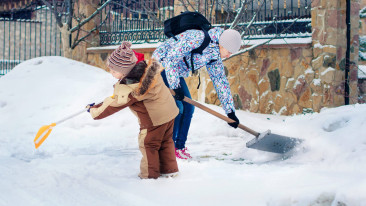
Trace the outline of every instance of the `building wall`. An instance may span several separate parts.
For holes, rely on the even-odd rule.
[[[24,60],[40,56],[62,55],[60,37],[59,31],[55,22],[55,18],[52,16],[51,12],[46,9],[41,9],[34,12],[32,20],[0,21],[0,58],[6,60]]]
[[[236,57],[227,60],[224,64],[227,69],[228,76],[236,108],[259,113],[289,115],[312,111],[319,112],[322,107],[337,107],[345,104],[345,95],[349,95],[350,105],[358,102],[358,83],[357,72],[359,37],[358,33],[359,27],[359,14],[360,5],[358,0],[351,0],[351,44],[350,67],[348,83],[350,89],[348,94],[345,93],[345,83],[346,31],[346,7],[345,0],[340,1],[314,0],[312,4],[312,24],[313,34],[311,43],[299,44],[268,45],[262,46]],[[193,98],[207,103],[219,105],[219,101],[210,79],[204,69],[200,69],[201,86],[197,91],[198,77],[193,76],[187,79]],[[105,61],[113,49],[89,49],[88,54],[88,63],[98,66],[105,69]],[[155,48],[141,49],[136,47],[136,51],[145,53],[147,60]]]
[[[359,94],[359,103],[366,103],[366,78],[359,78],[358,82]],[[366,36],[366,13],[362,13],[364,14],[360,15],[360,24],[359,33],[360,37],[363,37],[363,40]],[[360,0],[360,9],[366,9],[366,0]],[[360,59],[359,61],[359,65],[366,65],[366,61],[364,61]],[[364,47],[366,46],[364,45],[359,45]]]

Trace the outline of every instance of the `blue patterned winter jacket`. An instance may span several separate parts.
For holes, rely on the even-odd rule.
[[[179,87],[179,77],[188,77],[191,70],[191,51],[201,45],[204,39],[204,33],[200,30],[188,30],[180,34],[176,35],[177,41],[173,38],[168,39],[155,50],[152,57],[162,63],[162,64],[165,69],[166,75],[170,88],[175,89]],[[194,54],[193,57],[194,69],[197,70],[205,66],[216,90],[219,99],[225,112],[228,113],[235,111],[234,105],[229,83],[225,75],[225,72],[222,60],[220,54],[218,42],[219,42],[219,38],[223,31],[223,29],[214,27],[208,31],[212,41],[203,51],[202,55],[198,54]],[[182,58],[185,57],[190,68],[187,67]],[[217,60],[212,62],[211,60]]]

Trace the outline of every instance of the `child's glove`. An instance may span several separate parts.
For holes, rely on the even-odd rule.
[[[182,89],[183,88],[176,88],[178,89],[173,89],[175,93],[174,98],[179,101],[183,101],[184,97],[184,93]]]
[[[86,111],[90,113],[90,108],[96,104],[94,103],[90,103],[92,104],[89,104],[85,107],[89,110]]]
[[[232,113],[228,113],[227,116],[231,119],[235,121],[236,122],[231,123],[227,123],[232,127],[237,128],[239,124],[239,119],[236,117],[235,112],[230,112]]]

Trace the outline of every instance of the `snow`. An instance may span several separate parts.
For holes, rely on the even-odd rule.
[[[274,39],[267,43],[269,45],[278,45],[297,44],[311,44],[312,40],[312,38],[306,36],[302,38],[287,38]],[[264,39],[258,39],[252,40],[254,39],[249,40],[245,40],[243,41],[243,45],[254,45],[262,43],[268,40],[270,37],[269,35],[266,35]],[[297,37],[300,35],[298,34],[294,36]],[[290,34],[286,34],[287,35],[286,37],[290,36],[288,35]]]
[[[134,44],[130,47],[133,49],[155,49],[160,46],[162,42],[159,42],[155,43],[148,43]],[[110,46],[92,47],[87,48],[87,51],[107,50],[114,50],[118,48],[120,46],[118,45],[112,45]]]
[[[309,69],[305,70],[305,74],[313,74],[314,72],[312,68],[307,68]]]
[[[312,83],[317,86],[320,86],[321,84],[321,79],[313,79]]]
[[[130,110],[126,109],[104,120],[94,121],[86,112],[55,127],[49,136],[39,149],[34,148],[33,140],[38,129],[43,125],[47,125],[83,109],[86,104],[99,101],[112,94],[112,86],[115,81],[109,74],[100,69],[61,57],[40,57],[23,62],[0,79],[0,205],[179,205],[266,205],[270,206],[291,205],[301,206],[314,205],[348,205],[365,206],[366,202],[366,105],[360,104],[323,109],[320,113],[309,113],[302,115],[287,116],[258,114],[242,111],[235,112],[243,125],[261,132],[271,128],[273,133],[304,139],[303,143],[289,154],[281,155],[246,148],[244,144],[254,137],[239,129],[233,129],[224,122],[197,108],[193,118],[187,145],[194,159],[190,161],[178,160],[180,175],[175,178],[160,178],[156,180],[141,180],[137,177],[141,155],[138,149],[137,136],[139,130],[137,120]],[[222,114],[222,108],[212,105],[206,105]]]
[[[321,76],[323,76],[327,74],[328,72],[332,72],[336,70],[335,69],[331,67],[329,67],[326,69],[322,72],[321,71]]]
[[[361,79],[366,79],[366,65],[359,65],[358,72],[358,78]]]

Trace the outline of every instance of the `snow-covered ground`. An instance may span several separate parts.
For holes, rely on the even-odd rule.
[[[130,111],[126,109],[104,120],[94,121],[87,112],[54,127],[50,135],[37,151],[34,147],[33,141],[36,133],[40,127],[59,120],[84,108],[86,104],[99,101],[112,94],[114,81],[111,75],[97,68],[60,57],[43,57],[27,61],[19,65],[12,71],[0,79],[0,205],[53,205],[175,205],[265,205],[272,206],[343,205],[366,206],[366,105],[352,105],[329,109],[325,109],[318,113],[285,117],[237,111],[237,115],[243,124],[260,132],[269,129],[278,134],[296,137],[306,140],[295,151],[285,155],[274,154],[246,148],[245,143],[252,139],[251,135],[239,129],[233,129],[224,122],[198,109],[195,111],[187,145],[194,159],[190,161],[177,160],[181,175],[175,178],[160,178],[156,180],[141,180],[137,177],[141,156],[137,144],[138,126],[137,120]],[[212,109],[224,113],[220,107],[208,105]]]

